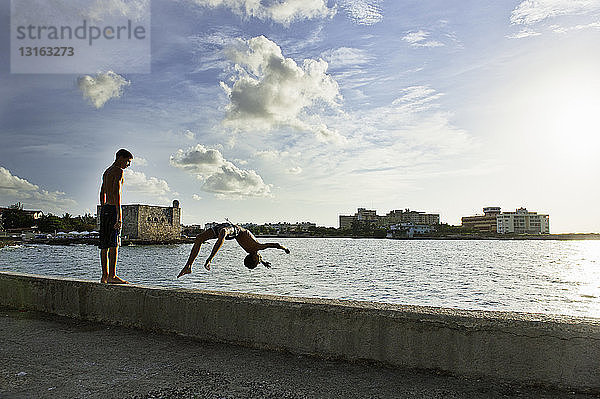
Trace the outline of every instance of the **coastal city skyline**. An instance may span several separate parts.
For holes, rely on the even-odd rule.
[[[462,216],[460,225],[451,225],[441,221],[441,215],[421,210],[401,209],[393,209],[383,215],[376,210],[358,207],[353,215],[338,214],[338,226],[322,226],[309,220],[270,221],[259,223],[248,221],[238,224],[247,228],[263,227],[288,232],[309,232],[318,228],[346,231],[352,230],[356,233],[365,228],[379,230],[397,231],[411,229],[420,229],[419,234],[427,234],[438,231],[441,225],[446,225],[445,234],[455,235],[460,232],[454,228],[467,228],[459,233],[473,234],[487,233],[496,234],[519,234],[534,235],[550,233],[549,215],[521,208],[511,211],[494,206],[482,208],[483,213]],[[184,224],[181,219],[182,209],[178,200],[174,200],[170,206],[159,206],[148,204],[123,204],[122,208],[124,224],[129,226],[122,231],[127,236],[138,235],[142,229],[137,224],[147,224],[152,234],[145,238],[160,241],[167,237],[176,239],[187,230],[197,234],[199,230],[211,228],[224,222],[215,220],[200,224]],[[15,228],[27,231],[38,229],[47,229],[46,222],[42,227],[35,222],[44,219],[60,219],[61,215],[44,214],[43,210],[24,209],[21,202],[5,207],[0,206],[0,232],[6,229],[10,230]],[[80,226],[74,230],[84,230],[90,227],[88,221],[94,221],[96,233],[99,228],[98,211],[94,214],[74,215],[67,212],[61,217],[70,224],[72,220],[78,220]],[[4,227],[3,220],[3,212],[16,212],[21,215],[28,215],[35,226],[30,229],[26,222],[18,227],[13,225],[15,221]],[[59,231],[55,225],[54,230]],[[97,211],[101,208],[98,204]]]
[[[183,224],[202,224],[226,218],[236,222],[310,221],[323,226],[338,226],[338,216],[355,212],[358,206],[379,211],[408,208],[439,214],[443,223],[460,226],[462,216],[481,214],[482,207],[497,206],[510,211],[523,207],[551,216],[551,233],[600,232],[600,215],[591,211],[600,198],[600,188],[593,183],[600,170],[598,127],[600,123],[600,56],[596,50],[600,34],[600,1],[518,0],[489,4],[478,2],[347,0],[266,3],[250,7],[248,1],[158,0],[111,0],[106,7],[91,7],[84,1],[49,0],[43,3],[98,20],[118,15],[133,19],[140,9],[149,8],[152,19],[151,73],[127,73],[114,68],[109,59],[102,70],[63,74],[12,74],[8,57],[0,59],[1,108],[0,203],[3,207],[20,201],[27,208],[58,214],[95,214],[102,171],[110,165],[118,148],[128,148],[135,157],[124,178],[123,203],[168,206],[175,198],[181,202]],[[4,21],[0,45],[4,54],[10,53],[10,2],[0,4],[0,17]]]

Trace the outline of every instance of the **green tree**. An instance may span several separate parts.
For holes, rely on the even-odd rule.
[[[64,230],[64,227],[61,218],[52,214],[49,214],[41,216],[43,217],[38,220],[38,227],[41,232],[50,233],[57,231]]]
[[[28,214],[17,208],[11,208],[4,211],[2,215],[3,225],[5,229],[22,228],[31,228],[34,224],[34,220],[32,215]]]
[[[370,222],[356,220],[352,222],[351,230],[351,234],[356,237],[367,237],[384,238],[387,233],[386,229],[376,225]]]

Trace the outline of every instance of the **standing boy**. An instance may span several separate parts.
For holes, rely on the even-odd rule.
[[[100,192],[100,211],[98,216],[100,219],[100,236],[99,243],[102,271],[101,283],[124,284],[128,282],[116,276],[116,267],[122,221],[121,198],[124,169],[128,167],[131,163],[133,156],[130,152],[124,149],[120,149],[116,154],[116,159],[112,165],[104,172],[102,179],[102,184]]]

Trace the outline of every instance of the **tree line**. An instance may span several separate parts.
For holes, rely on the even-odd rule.
[[[61,216],[54,215],[50,213],[41,215],[42,218],[34,219],[32,215],[23,211],[17,207],[13,206],[2,212],[1,223],[0,228],[6,229],[33,228],[45,233],[53,233],[57,231],[93,231],[96,227],[96,218],[92,215],[87,213],[82,216],[76,216],[66,213]]]

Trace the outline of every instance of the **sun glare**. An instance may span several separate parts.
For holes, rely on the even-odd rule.
[[[600,129],[600,94],[596,93],[587,93],[587,90],[579,90],[574,89],[572,93],[564,93],[567,95],[562,99],[562,105],[551,114],[555,124],[554,139],[559,149],[563,149],[567,154],[574,155],[579,154],[583,156],[588,155],[598,150]]]
[[[544,87],[539,92],[537,115],[537,127],[541,129],[539,133],[550,149],[552,158],[558,163],[585,166],[595,162],[600,146],[600,82],[597,76],[581,69],[555,72],[554,76],[545,78]]]

